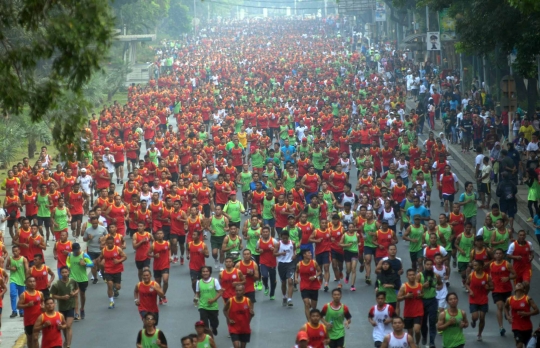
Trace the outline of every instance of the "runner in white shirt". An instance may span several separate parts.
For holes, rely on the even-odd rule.
[[[295,272],[295,263],[292,258],[296,256],[294,243],[290,240],[290,236],[288,231],[285,230],[281,232],[279,243],[279,249],[275,254],[278,264],[278,272],[281,282],[281,287],[283,298],[282,305],[285,306],[292,307],[293,305],[292,298],[294,287],[293,281]]]
[[[448,284],[450,270],[444,263],[442,254],[436,254],[434,260],[434,265],[433,269],[434,273],[438,275],[442,281],[442,287],[440,290],[436,290],[436,296],[438,303],[439,311],[447,307],[446,297],[448,293],[447,282]]]
[[[376,347],[381,345],[384,340],[385,336],[391,334],[392,330],[392,319],[395,315],[395,309],[390,305],[385,303],[386,299],[386,294],[383,292],[377,292],[376,297],[376,304],[370,310],[368,314],[368,320],[373,327],[372,336]]]

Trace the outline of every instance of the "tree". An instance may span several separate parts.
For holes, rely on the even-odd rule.
[[[26,112],[32,122],[39,122],[47,116],[52,128],[55,143],[60,149],[77,140],[81,126],[85,123],[87,115],[82,112],[85,102],[82,90],[94,73],[100,70],[104,59],[113,39],[113,31],[114,19],[107,0],[5,0],[0,2],[0,12],[2,16],[0,23],[0,110],[4,117],[20,117]],[[73,96],[69,114],[56,112],[65,107],[61,103],[67,93]]]
[[[12,162],[16,160],[17,150],[21,147],[23,140],[24,131],[20,124],[12,117],[3,117],[2,120],[2,127],[0,127],[0,168],[9,168]]]
[[[517,8],[512,6],[505,0],[426,0],[416,5],[421,6],[429,5],[431,9],[438,11],[448,7],[450,13],[456,20],[456,29],[459,39],[457,49],[464,53],[486,55],[497,49],[506,56],[515,50],[517,54],[514,66],[515,71],[524,78],[528,79],[527,97],[529,114],[533,114],[537,99],[536,85],[537,81],[536,56],[540,54],[540,12],[532,7],[530,12],[522,12]],[[527,0],[514,0],[513,2],[518,4],[535,3],[537,1]]]
[[[189,12],[190,10],[188,6],[184,4],[183,0],[171,0],[168,15],[168,17],[165,21],[163,28],[167,33],[172,36],[177,37],[181,34],[187,32],[191,30],[191,26],[192,18]]]
[[[138,0],[125,2],[120,6],[115,6],[115,13],[122,26],[126,24],[127,30],[130,34],[155,34],[159,25],[168,12],[170,0]]]

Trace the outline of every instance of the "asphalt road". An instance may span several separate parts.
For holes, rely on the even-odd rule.
[[[129,347],[135,344],[136,336],[142,325],[133,298],[133,289],[138,280],[130,238],[128,240],[127,259],[123,275],[121,295],[116,301],[116,309],[109,310],[105,284],[101,279],[97,285],[90,284],[87,293],[86,319],[74,324],[73,347],[91,346],[99,347]],[[305,322],[303,307],[299,292],[295,292],[293,296],[294,308],[282,307],[279,287],[278,283],[276,301],[270,301],[262,292],[258,292],[254,318],[251,325],[253,330],[250,347],[293,347],[297,331]],[[198,310],[192,304],[193,297],[187,264],[182,267],[178,264],[171,267],[168,297],[168,304],[160,307],[159,327],[165,334],[169,342],[169,347],[180,347],[180,337],[194,332],[194,324],[199,318]],[[372,328],[367,320],[368,311],[375,302],[374,289],[363,282],[364,274],[357,274],[357,292],[351,292],[348,285],[344,285],[342,302],[348,306],[352,315],[352,324],[346,335],[347,347],[372,347]],[[476,342],[477,329],[469,328],[465,330],[467,347],[479,347],[506,348],[514,346],[513,338],[508,323],[504,323],[507,330],[507,337],[500,337],[495,315],[495,307],[491,302],[482,342]],[[459,307],[468,313],[468,296],[462,288],[460,277],[456,270],[452,269],[450,291],[456,291],[460,298]],[[224,315],[220,312],[220,324],[216,341],[218,347],[232,347],[227,331]],[[398,246],[398,256],[402,258],[405,270],[411,266],[406,243],[400,238]],[[319,297],[319,309],[323,304],[331,301],[330,293],[325,293],[321,290]],[[432,217],[436,217],[443,211],[437,201],[433,201],[431,211]],[[538,271],[535,265],[531,289],[536,289],[540,286]],[[484,221],[485,212],[479,210],[477,221]],[[458,166],[454,169],[461,181],[465,181]],[[540,297],[532,290],[531,295],[539,303]],[[441,336],[436,339],[437,348],[441,346]],[[356,182],[356,176],[354,172],[350,182]],[[537,316],[533,321],[536,327],[539,321]],[[207,263],[213,266],[213,261],[211,257]],[[220,309],[224,306],[220,300]],[[217,276],[217,269],[212,275]]]

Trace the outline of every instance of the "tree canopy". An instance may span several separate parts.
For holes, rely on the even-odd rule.
[[[5,0],[0,2],[0,12],[2,16],[0,22],[0,110],[5,118],[22,117],[23,113],[27,113],[33,123],[45,120],[53,127],[53,139],[56,145],[61,148],[76,142],[81,127],[86,120],[86,102],[83,96],[82,89],[96,71],[100,70],[113,39],[114,18],[107,0]]]

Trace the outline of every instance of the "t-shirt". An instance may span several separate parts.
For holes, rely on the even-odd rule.
[[[5,231],[7,226],[7,219],[6,221],[2,221],[7,218],[6,210],[2,208],[0,208],[0,231]]]
[[[422,205],[417,208],[413,206],[408,208],[406,213],[409,218],[412,219],[415,215],[419,215],[422,217],[430,217],[430,214],[428,209],[427,209]],[[423,219],[422,222],[423,223],[424,223]]]
[[[107,231],[105,227],[98,225],[96,229],[95,229],[91,226],[86,229],[84,233],[83,238],[85,240],[87,239],[89,235],[93,236],[93,238],[87,240],[87,251],[90,252],[100,253],[101,251],[99,238],[107,234]]]
[[[74,279],[69,279],[66,283],[61,280],[56,281],[52,286],[50,290],[50,295],[64,296],[69,294],[74,291],[78,289],[78,284]],[[59,311],[65,311],[70,310],[75,308],[75,303],[76,297],[74,296],[66,300],[57,300],[58,304]]]
[[[481,168],[481,176],[484,177],[484,175],[491,173],[492,169],[491,165],[487,164],[489,165],[482,165]],[[480,181],[483,183],[489,183],[491,182],[491,178],[490,175],[489,175]]]
[[[157,337],[163,345],[167,345],[167,341],[163,331],[156,329],[157,331]],[[146,331],[143,329],[139,331],[137,338],[137,342],[135,343],[143,345],[142,344],[143,336],[143,331],[144,330],[145,331],[144,335],[148,338],[150,338],[151,337],[146,334]]]
[[[240,222],[241,220],[241,211],[245,209],[243,205],[240,201],[236,200],[238,201],[230,201],[224,206],[223,211],[229,215],[231,223],[232,222]]]

